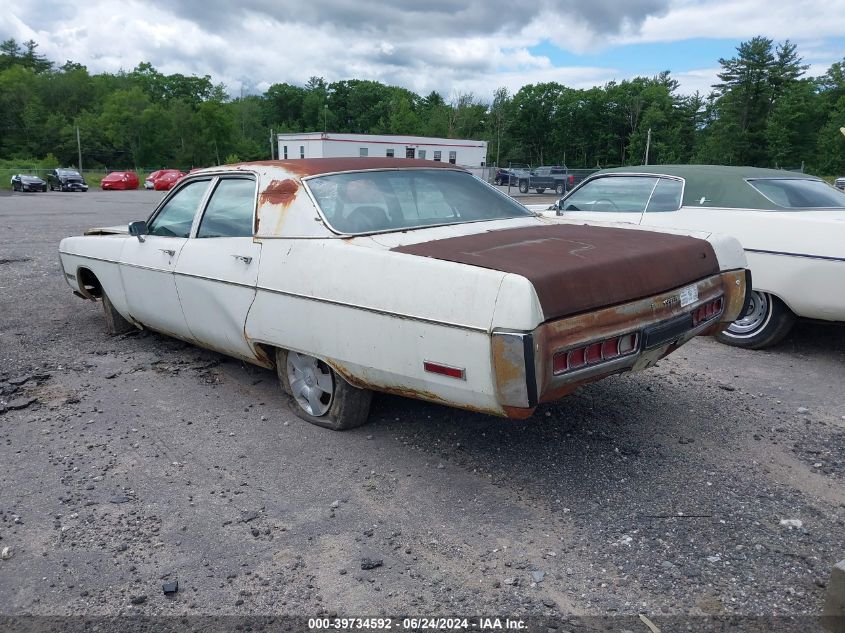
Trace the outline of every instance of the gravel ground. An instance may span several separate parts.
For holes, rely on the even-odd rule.
[[[150,332],[111,338],[105,334],[100,305],[74,298],[62,277],[57,258],[58,240],[88,228],[146,218],[160,192],[0,194],[0,571],[0,615],[160,614],[253,615],[637,615],[805,616],[820,613],[830,568],[845,555],[845,327],[800,323],[786,342],[772,351],[748,352],[699,338],[646,373],[609,378],[517,422],[389,396],[376,397],[369,426],[334,434],[292,416],[271,372]],[[178,593],[165,595],[161,584],[178,579]]]

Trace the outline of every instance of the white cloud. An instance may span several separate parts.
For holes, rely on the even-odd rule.
[[[263,91],[274,82],[304,83],[311,75],[329,79],[370,79],[401,85],[424,95],[434,89],[445,95],[471,92],[488,99],[499,85],[514,92],[527,83],[557,81],[571,87],[588,87],[652,72],[648,69],[558,66],[546,55],[533,54],[530,49],[546,40],[567,51],[579,54],[640,43],[679,42],[689,38],[748,39],[758,34],[796,41],[813,74],[820,74],[843,54],[827,40],[845,34],[845,12],[822,0],[793,0],[789,3],[770,3],[765,0],[633,0],[622,4],[614,0],[537,0],[533,12],[516,11],[511,0],[430,0],[424,4],[399,1],[387,4],[373,0],[312,0],[306,4],[285,0],[244,0],[236,7],[225,0],[123,0],[120,4],[105,0],[71,3],[59,0],[30,0],[0,14],[0,38],[35,39],[42,53],[61,64],[68,59],[87,65],[92,72],[130,70],[143,61],[149,61],[161,72],[206,75],[237,93],[243,85]],[[666,63],[684,91],[708,93],[718,68],[673,68],[669,58]]]

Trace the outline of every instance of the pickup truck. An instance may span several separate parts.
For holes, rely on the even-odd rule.
[[[574,175],[569,174],[567,167],[565,166],[541,166],[536,168],[527,174],[520,176],[518,181],[519,191],[523,193],[528,193],[529,189],[533,189],[538,193],[544,193],[546,189],[553,189],[557,195],[563,195],[567,190],[571,190],[575,183]]]

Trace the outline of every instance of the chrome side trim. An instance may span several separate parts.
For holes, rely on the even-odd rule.
[[[753,249],[745,248],[745,252],[782,256],[802,258],[822,260],[825,261],[832,261],[845,262],[845,258],[841,257],[836,257],[817,255],[777,251],[758,249]]]
[[[386,316],[394,317],[441,326],[477,332],[488,333],[487,328],[465,324],[440,321],[433,319],[351,303],[338,301],[330,299],[286,291],[260,286],[255,286],[199,275],[154,268],[112,260],[62,251],[61,253],[87,259],[144,269],[153,271],[190,277],[250,288],[274,294],[323,303],[365,311]]]
[[[441,326],[476,332],[489,333],[487,328],[465,324],[455,323],[437,320],[398,312],[390,311],[363,305],[338,301],[330,299],[274,289],[258,286],[257,290],[279,295],[323,303],[360,310],[382,315],[400,318]]]

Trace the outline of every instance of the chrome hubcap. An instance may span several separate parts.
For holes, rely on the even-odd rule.
[[[729,333],[737,335],[746,335],[753,332],[761,327],[766,320],[769,310],[769,301],[767,295],[761,292],[753,291],[751,297],[750,306],[744,315],[739,319],[733,322],[728,328]]]
[[[299,406],[309,414],[318,417],[326,414],[331,406],[333,397],[334,385],[331,369],[323,362],[313,357],[291,351],[287,355],[286,372],[293,396]]]

